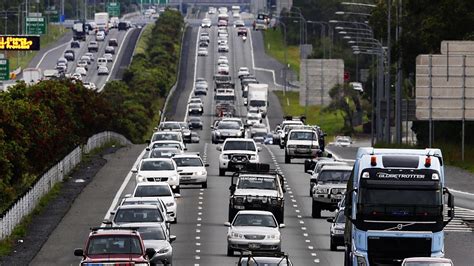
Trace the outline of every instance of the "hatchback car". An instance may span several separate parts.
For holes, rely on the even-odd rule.
[[[107,61],[108,62],[113,62],[113,55],[109,53],[106,53],[103,55],[104,57]]]
[[[95,41],[91,41],[90,43],[89,41],[88,48],[88,52],[98,52],[99,47],[97,42]]]
[[[201,118],[197,117],[190,117],[188,120],[188,124],[191,130],[192,129],[201,129],[202,131],[203,125]]]
[[[227,235],[227,256],[232,256],[235,250],[253,250],[277,252],[281,252],[281,239],[280,228],[285,228],[284,224],[278,224],[277,221],[272,213],[267,211],[250,211],[244,210],[238,212],[231,223],[227,222],[224,224],[229,227]]]
[[[80,43],[77,41],[72,41],[70,45],[71,48],[80,48]]]
[[[75,59],[75,52],[72,50],[66,50],[64,53],[64,58],[65,58],[69,61],[74,61]]]
[[[111,38],[110,40],[109,38],[108,45],[110,46],[118,47],[116,46],[118,46],[118,42],[117,39],[113,38]]]

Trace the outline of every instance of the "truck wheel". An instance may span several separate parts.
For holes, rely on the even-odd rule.
[[[320,218],[321,216],[321,210],[319,206],[313,201],[312,204],[312,218]]]
[[[223,169],[219,168],[219,176],[225,176],[225,171],[226,173],[225,169]]]
[[[291,162],[291,157],[288,155],[287,154],[285,151],[285,163],[290,164]]]
[[[227,249],[227,256],[233,256],[234,254],[234,253],[233,249],[228,246]]]
[[[337,244],[336,246],[333,242],[333,240],[331,237],[330,242],[330,250],[332,251],[336,251],[337,249]]]

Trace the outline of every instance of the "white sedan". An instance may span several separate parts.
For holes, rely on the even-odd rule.
[[[146,182],[167,182],[171,187],[175,193],[179,193],[180,188],[179,177],[176,163],[172,159],[168,158],[148,158],[142,159],[137,168],[132,168],[132,173],[136,174],[135,178],[137,183]]]
[[[245,249],[246,250],[253,250],[273,252],[281,252],[281,239],[280,228],[285,228],[284,224],[279,225],[276,219],[272,213],[267,211],[256,211],[242,210],[237,213],[232,222],[233,223],[226,222],[225,225],[229,227],[227,235],[227,256],[232,256],[235,250]]]
[[[87,74],[87,70],[83,67],[76,67],[75,72],[76,73],[78,73],[82,76],[86,76]]]
[[[180,185],[187,184],[200,184],[203,188],[207,188],[207,172],[206,168],[210,164],[204,164],[201,158],[196,154],[184,154],[182,155],[176,155],[172,158],[175,162],[178,168],[178,171],[181,170],[180,174]]]
[[[113,55],[109,53],[106,53],[103,55],[104,57],[107,61],[108,62],[112,62],[113,60]]]
[[[108,70],[107,66],[98,66],[97,74],[100,75],[108,75],[109,73],[109,68]]]
[[[198,56],[208,56],[208,50],[206,48],[202,47],[198,49]]]
[[[241,77],[250,75],[249,69],[246,67],[240,67],[238,71],[238,77],[241,78]]]

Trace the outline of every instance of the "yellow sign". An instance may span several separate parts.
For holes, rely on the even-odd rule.
[[[0,35],[0,50],[40,50],[40,37],[38,36],[19,36],[11,35],[13,36]]]

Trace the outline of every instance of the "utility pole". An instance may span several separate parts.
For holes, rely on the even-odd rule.
[[[387,20],[387,54],[386,85],[385,91],[386,107],[387,111],[386,116],[385,131],[386,129],[386,140],[387,144],[390,144],[391,140],[390,116],[391,111],[391,107],[390,103],[391,99],[390,95],[391,91],[391,35],[391,10],[392,2],[391,0],[387,0],[388,17]]]
[[[401,145],[402,139],[402,118],[401,120],[402,112],[401,108],[402,92],[403,75],[402,70],[402,53],[403,51],[399,48],[398,58],[397,63],[397,75],[396,98],[396,119],[395,123],[396,129],[396,143]],[[397,11],[397,26],[396,37],[397,45],[400,41],[402,32],[401,20],[403,16],[402,13],[402,7],[403,3],[402,0],[398,0]],[[408,102],[407,100],[406,110],[408,111]],[[402,47],[399,44],[398,47]]]

